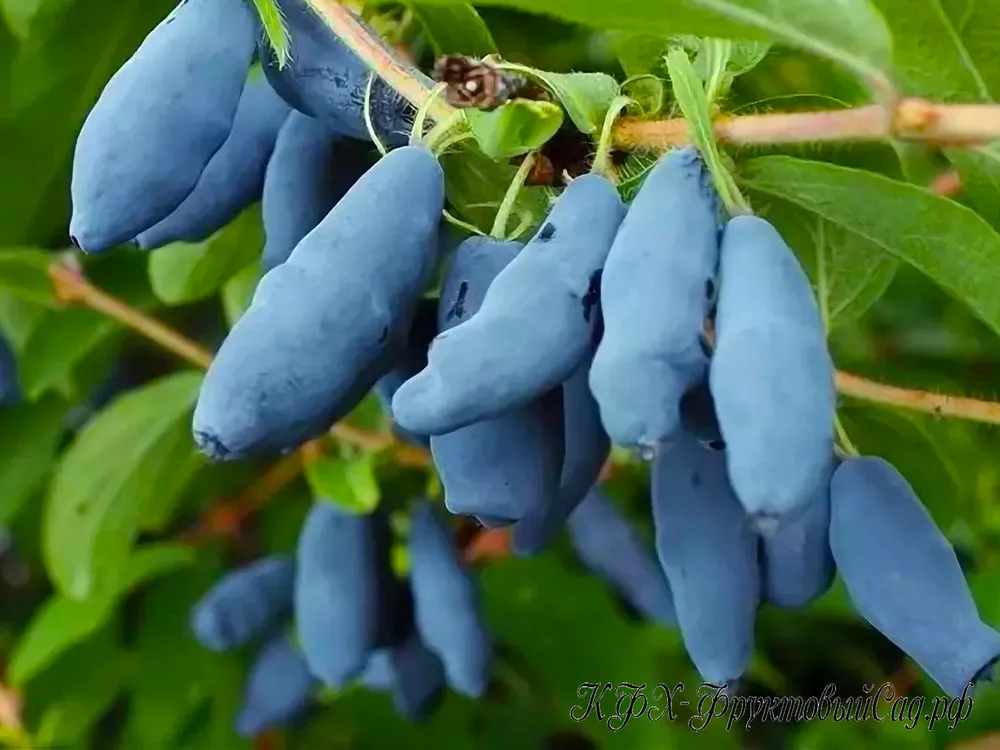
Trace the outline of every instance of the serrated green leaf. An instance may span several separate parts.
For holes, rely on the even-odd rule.
[[[563,121],[563,110],[554,103],[521,99],[515,99],[492,111],[468,110],[466,115],[469,126],[482,152],[494,160],[504,160],[536,150],[546,143],[559,129]]]
[[[42,482],[51,469],[61,439],[64,433],[64,420],[69,406],[57,397],[51,396],[35,403],[26,403],[0,409],[0,434],[3,438],[0,442],[0,525],[6,525],[15,517],[24,504],[41,486]]]
[[[972,210],[922,188],[865,171],[784,156],[769,156],[750,160],[742,166],[742,179],[754,190],[787,200],[849,230],[915,267],[966,304],[975,314],[995,331],[1000,332],[1000,297],[995,291],[1000,283],[1000,235]]]
[[[220,290],[223,284],[259,256],[262,238],[259,211],[255,205],[245,211],[231,223],[204,242],[195,244],[175,243],[159,249],[149,254],[149,274],[151,285],[158,298],[170,305],[184,304],[208,298]]]
[[[501,66],[505,69],[515,71],[536,79],[546,86],[564,108],[570,119],[580,132],[591,135],[600,131],[608,108],[619,92],[619,85],[613,77],[602,73],[553,73],[515,64],[506,63]]]
[[[8,667],[8,674],[13,683],[20,686],[25,684],[51,664],[63,653],[95,632],[111,617],[119,601],[124,594],[148,581],[179,569],[193,562],[193,554],[188,550],[167,545],[150,545],[139,549],[122,561],[122,565],[106,581],[106,587],[96,591],[90,598],[71,599],[57,593],[52,596],[38,609],[19,640]]]
[[[471,5],[464,3],[443,6],[429,5],[419,1],[406,3],[421,24],[436,55],[462,54],[474,57],[483,57],[499,52],[488,27],[478,13]]]
[[[367,453],[345,458],[333,456],[324,456],[318,460],[307,463],[305,473],[308,483],[316,496],[331,502],[344,509],[359,514],[369,514],[377,508],[381,499],[380,492],[374,469],[374,454]]]
[[[231,328],[248,308],[260,277],[260,262],[256,260],[230,277],[222,287],[221,298],[224,312],[228,326]]]
[[[53,287],[48,275],[48,270],[51,260],[50,254],[44,250],[29,248],[1,248],[0,253],[0,291],[8,292],[27,300],[52,307],[56,306]]]
[[[916,420],[905,414],[874,407],[853,405],[842,407],[838,412],[848,436],[862,454],[880,456],[894,465],[907,479],[940,528],[947,531],[953,521],[962,516],[961,497],[957,475]]]
[[[42,544],[45,565],[57,589],[70,599],[85,599],[109,584],[127,557],[136,535],[156,507],[171,506],[202,464],[190,438],[190,414],[203,375],[187,372],[167,376],[116,398],[107,408],[88,423],[65,452],[50,485],[44,511]]]
[[[823,309],[829,331],[858,318],[882,296],[895,277],[900,261],[877,245],[841,226],[833,224],[793,204],[764,195],[750,194],[751,200],[758,213],[772,223],[795,253],[810,279]]]
[[[665,35],[689,34],[698,36],[753,40],[773,39],[831,59],[867,79],[891,70],[892,40],[884,18],[867,0],[840,0],[833,4],[825,0],[666,0],[654,3],[647,0],[493,0],[479,0],[478,5],[506,6],[534,13],[554,16],[600,29],[630,30]],[[449,4],[455,0],[424,0],[436,4]]]

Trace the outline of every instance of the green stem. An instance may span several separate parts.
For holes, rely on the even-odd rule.
[[[410,145],[417,145],[422,141],[424,128],[430,109],[438,99],[441,93],[447,88],[447,84],[442,82],[436,85],[431,91],[425,102],[418,108],[411,131],[409,141]],[[450,116],[445,122],[450,122],[458,116],[462,116],[462,112],[458,112],[454,115]]]
[[[716,190],[730,215],[753,213],[740,192],[733,177],[724,164],[715,139],[709,101],[703,86],[686,52],[680,49],[674,49],[667,56],[666,61],[675,96],[687,123],[693,141],[703,156]]]
[[[497,212],[490,236],[500,239],[504,239],[506,228],[518,196],[534,164],[535,158],[534,153],[528,153],[518,169],[513,180],[508,188]]]
[[[375,78],[373,73],[369,75],[365,91],[363,109],[363,115],[366,128],[372,141],[382,156],[384,156],[388,153],[388,149],[381,141],[375,130],[373,122],[371,118],[371,95]]]
[[[614,167],[611,160],[612,138],[615,123],[619,115],[624,108],[633,103],[633,99],[624,95],[618,95],[610,104],[605,116],[598,144],[591,171],[604,176],[613,182],[615,181]]]

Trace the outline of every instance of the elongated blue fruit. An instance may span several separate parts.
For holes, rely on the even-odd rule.
[[[417,721],[426,717],[433,709],[442,696],[446,685],[444,667],[440,658],[422,642],[418,634],[414,632],[402,643],[392,648],[392,662],[393,682],[391,690],[396,711],[402,716],[412,721]]]
[[[660,449],[652,466],[652,507],[658,557],[671,587],[680,631],[689,655],[703,679],[718,685],[735,685],[749,664],[753,650],[755,619],[760,596],[760,573],[758,561],[758,541],[727,479],[724,452],[706,448],[690,435],[681,432],[671,444]]]
[[[20,401],[21,395],[18,372],[18,364],[14,352],[4,337],[0,334],[0,404],[13,404]]]
[[[176,209],[165,218],[137,236],[136,243],[142,250],[152,250],[174,242],[200,242],[224,227],[246,208],[261,199],[265,170],[279,131],[289,114],[289,108],[262,77],[248,81],[245,85],[229,136],[208,163],[193,190]]]
[[[437,334],[437,316],[438,300],[425,298],[418,303],[407,344],[394,367],[375,384],[374,391],[384,411],[392,421],[393,417],[391,406],[392,397],[401,384],[422,370],[426,364],[428,348]],[[406,441],[416,445],[429,446],[428,436],[417,435],[398,426],[393,420],[393,431]]]
[[[99,252],[132,239],[169,215],[190,195],[211,159],[229,137],[255,49],[258,27],[255,11],[245,0],[184,0],[147,37],[132,57],[112,77],[85,121],[76,142],[71,183],[73,211],[69,229],[73,243],[86,252]]]
[[[287,118],[279,133],[264,176],[261,205],[265,242],[263,253],[264,270],[269,270],[286,261],[294,248],[328,214],[354,183],[374,162],[370,145],[333,133],[328,126],[295,110]]]
[[[412,507],[409,540],[410,575],[417,631],[425,644],[441,658],[448,682],[457,692],[475,698],[482,696],[488,684],[492,645],[480,604],[475,580],[460,558],[448,531],[428,502],[421,502]]]
[[[192,611],[191,622],[192,631],[200,644],[211,651],[221,652],[237,648],[272,629],[286,618],[292,610],[295,569],[293,561],[280,555],[262,559],[226,575],[199,601]]]
[[[587,568],[606,581],[644,616],[655,622],[671,626],[676,623],[677,616],[669,583],[646,546],[629,523],[599,489],[594,487],[569,517],[567,525],[572,545],[581,561]]]
[[[559,491],[552,501],[537,508],[516,523],[512,530],[512,543],[516,552],[529,555],[539,552],[549,544],[562,529],[571,514],[595,484],[610,450],[610,440],[601,423],[599,409],[588,387],[589,364],[588,360],[562,386],[564,418],[565,449]]]
[[[719,203],[702,158],[693,147],[672,150],[649,173],[621,225],[600,278],[605,331],[590,371],[590,386],[600,407],[603,422],[613,442],[623,446],[652,446],[669,438],[680,425],[679,404],[682,396],[704,376],[708,360],[700,339],[710,304],[709,289],[717,270],[719,251]]]
[[[380,568],[385,547],[375,517],[352,515],[338,508],[332,502],[320,500],[313,505],[300,532],[297,549],[297,570],[294,589],[296,624],[302,651],[312,673],[327,685],[338,688],[360,674],[366,665],[370,651],[377,645],[383,613],[381,599],[387,595]]]
[[[395,679],[393,667],[392,648],[381,648],[373,651],[369,656],[366,666],[358,678],[358,683],[367,689],[377,692],[387,692],[392,689]]]
[[[829,479],[832,470],[835,410],[834,366],[828,351],[821,315],[809,281],[791,250],[769,223],[759,217],[741,216],[728,221],[722,238],[716,336],[709,380],[726,452],[729,476],[738,497],[750,515],[775,520],[795,514],[809,502]]]
[[[557,388],[530,403],[508,411],[494,418],[474,423],[450,433],[431,436],[430,445],[434,464],[442,481],[447,509],[454,514],[477,516],[485,525],[509,524],[552,501],[558,489],[564,452],[564,440],[561,390]],[[438,311],[438,327],[441,332],[432,344],[430,355],[452,335],[454,329],[475,316],[493,279],[518,253],[520,245],[473,236],[462,243],[452,259],[442,291]],[[398,400],[394,396],[394,415]]]
[[[1000,633],[982,621],[952,546],[935,525],[931,517],[903,476],[889,463],[878,457],[847,458],[834,472],[831,487],[830,545],[838,568],[855,608],[868,622],[913,659],[948,695],[959,696],[967,684],[988,678],[1000,655]]]
[[[249,307],[229,333],[203,380],[193,419],[194,441],[212,460],[229,460],[257,453],[287,450],[325,432],[329,426],[350,411],[388,370],[407,339],[417,302],[434,269],[437,253],[437,232],[444,203],[444,175],[433,153],[421,147],[404,147],[388,154],[356,182],[334,209],[298,244],[287,261],[263,275]]]
[[[801,607],[827,591],[834,579],[835,566],[829,544],[830,512],[829,485],[822,488],[801,514],[778,527],[775,533],[761,537],[764,599],[781,607]]]
[[[495,416],[526,403],[563,383],[591,355],[596,344],[594,333],[600,313],[598,305],[601,270],[626,209],[613,185],[600,175],[591,174],[576,179],[563,191],[538,233],[498,275],[489,286],[477,314],[438,339],[428,356],[428,367],[400,387],[393,399],[393,410],[400,425],[420,434],[440,435]]]
[[[335,130],[355,138],[367,140],[369,136],[364,117],[365,94],[371,73],[364,64],[327,26],[306,0],[276,0],[288,28],[290,60],[281,68],[270,46],[262,39],[259,46],[261,64],[273,87],[294,109],[322,121]],[[376,75],[372,84],[370,100],[370,117],[375,130],[382,140],[392,145],[404,143],[409,134],[413,111],[409,104]],[[415,70],[411,72],[430,88],[434,83]]]
[[[311,707],[315,693],[319,686],[318,682],[311,674],[301,654],[282,636],[271,641],[262,648],[249,672],[245,685],[235,724],[236,733],[241,737],[250,738],[269,728],[278,728],[303,716]]]

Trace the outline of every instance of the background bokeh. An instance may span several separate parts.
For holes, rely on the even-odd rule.
[[[67,253],[69,171],[75,135],[106,81],[173,4],[166,0],[0,0],[0,329],[17,354],[22,401],[0,406],[0,523],[7,530],[0,539],[0,661],[8,666],[0,694],[0,740],[13,747],[223,750],[248,746],[230,728],[245,669],[245,655],[211,655],[195,645],[187,628],[189,607],[225,569],[269,551],[289,550],[318,483],[335,482],[356,502],[420,497],[434,482],[414,451],[383,439],[388,429],[376,402],[368,400],[348,422],[370,438],[334,449],[323,473],[261,462],[209,467],[194,455],[185,408],[172,416],[132,409],[129,424],[99,433],[66,471],[62,456],[107,409],[191,366],[113,318],[82,305],[54,303],[35,252]],[[432,718],[417,726],[396,717],[389,698],[356,690],[329,696],[307,722],[256,742],[258,748],[506,748],[634,750],[696,747],[820,750],[847,746],[917,748],[1000,747],[1000,689],[984,688],[969,717],[955,728],[880,722],[759,723],[727,731],[715,722],[701,732],[687,726],[698,682],[676,632],[642,623],[606,584],[586,573],[564,540],[535,559],[515,559],[491,547],[478,560],[489,618],[500,649],[488,698],[475,702],[450,694]],[[868,299],[848,301],[830,335],[840,368],[908,387],[988,398],[998,395],[1000,341],[964,307],[906,265],[878,263],[843,273],[868,273],[876,279]],[[1000,526],[1000,440],[994,428],[850,403],[841,411],[848,433],[860,450],[888,457],[904,473],[958,549],[986,620],[1000,628],[1000,565],[996,556]],[[92,285],[214,350],[253,289],[262,242],[255,207],[205,244],[169,247],[148,256],[124,247],[98,259],[77,257]],[[748,694],[816,696],[833,683],[839,695],[861,695],[862,685],[892,681],[900,694],[931,699],[940,693],[915,666],[855,615],[840,584],[801,612],[762,609]],[[144,504],[141,543],[152,552],[115,599],[75,603],[56,594],[46,575],[46,508],[55,494],[88,492],[109,498],[108,523]],[[482,15],[504,57],[549,71],[602,70],[618,76],[643,49],[639,39],[488,7]],[[738,80],[724,106],[729,112],[806,109],[861,102],[865,95],[856,82],[821,60],[776,46],[759,66]],[[569,715],[583,682],[684,683],[691,705],[671,721],[634,718],[617,732],[593,715],[578,723]],[[936,154],[884,145],[787,148],[732,152],[734,158],[778,151],[854,166],[925,184],[946,165]],[[618,454],[606,491],[648,532],[648,480],[645,468]],[[795,209],[750,191],[748,197],[780,225],[812,273],[816,260]],[[398,35],[416,57],[427,60],[429,52],[412,29]],[[363,461],[378,483],[336,469],[332,464]],[[67,543],[92,531],[64,518]],[[238,529],[230,525],[232,509],[253,509]],[[373,22],[398,33],[398,13]]]

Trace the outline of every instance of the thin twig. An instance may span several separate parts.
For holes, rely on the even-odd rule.
[[[246,519],[262,508],[283,489],[300,476],[304,467],[304,456],[308,454],[311,444],[307,444],[297,452],[279,460],[243,492],[229,501],[218,504],[209,509],[187,530],[178,537],[178,541],[195,546],[235,536]]]
[[[796,113],[773,113],[718,117],[713,124],[717,140],[737,145],[793,144],[830,141],[879,140],[889,138],[924,141],[942,145],[974,145],[1000,138],[1000,105],[965,105],[937,104],[921,99],[905,99],[899,104],[891,125],[887,122],[883,108],[875,105],[836,110]],[[690,142],[687,123],[681,118],[651,120],[624,118],[616,124],[613,136],[614,145],[621,149],[665,149]]]
[[[986,401],[970,398],[909,389],[883,384],[842,371],[838,371],[836,377],[837,390],[842,394],[857,399],[924,413],[991,424],[1000,425],[1000,403]]]
[[[49,275],[52,282],[57,300],[66,304],[76,304],[83,305],[110,318],[135,331],[186,361],[203,369],[207,368],[213,359],[212,352],[153,318],[133,308],[126,303],[106,293],[93,285],[77,270],[59,262],[53,262],[49,267]]]

